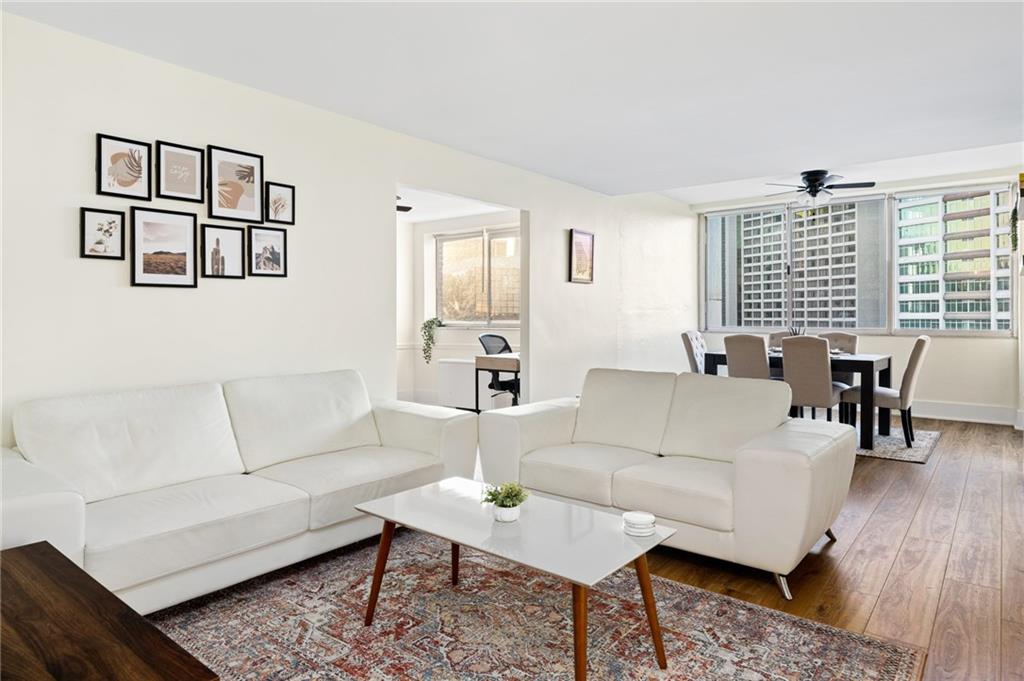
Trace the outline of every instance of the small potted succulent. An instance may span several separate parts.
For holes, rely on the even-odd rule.
[[[497,522],[513,522],[519,519],[520,513],[520,507],[526,500],[528,493],[518,482],[506,482],[496,486],[488,486],[485,491],[484,502],[493,504],[494,517]]]

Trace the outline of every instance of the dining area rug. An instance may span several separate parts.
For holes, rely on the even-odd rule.
[[[893,430],[895,434],[886,435],[880,435],[876,432],[874,438],[874,448],[870,450],[859,448],[855,451],[858,456],[886,459],[915,463],[926,463],[933,452],[941,436],[941,431],[915,430],[915,439],[911,448],[907,448],[905,440],[899,426],[895,426]]]
[[[407,529],[395,535],[373,625],[364,627],[363,619],[377,546],[368,542],[320,556],[149,616],[154,624],[226,680],[275,679],[330,679],[388,681],[403,679],[428,679],[432,681],[502,679],[567,681],[574,677],[570,585],[557,579],[478,552],[463,549],[459,585],[450,583],[449,544]],[[589,601],[589,678],[595,680],[679,679],[722,680],[773,679],[829,681],[915,681],[920,675],[925,656],[922,651],[814,622],[655,576],[653,584],[669,667],[659,671],[635,572],[623,568],[591,590]]]

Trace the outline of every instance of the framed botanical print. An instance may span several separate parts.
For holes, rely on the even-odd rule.
[[[263,215],[264,201],[263,156],[216,146],[207,145],[207,170],[209,201],[209,217],[237,221],[262,223],[264,219]]]
[[[151,144],[104,134],[97,134],[96,169],[97,194],[147,200],[151,200]]]
[[[201,247],[201,276],[208,278],[223,278],[244,279],[245,272],[244,229],[240,227],[228,227],[203,224],[202,228]]]
[[[204,199],[204,150],[159,140],[156,143],[156,174],[157,180],[156,193],[157,197],[202,203]]]
[[[283,229],[267,227],[248,226],[248,248],[249,276],[272,276],[283,277],[287,276],[287,232]]]
[[[266,186],[266,197],[265,218],[266,222],[295,225],[295,186],[267,181]]]
[[[132,207],[131,286],[197,287],[198,256],[195,214],[174,211]]]
[[[569,281],[575,283],[594,283],[594,234],[589,232],[576,229],[570,229],[569,274]]]
[[[80,257],[85,258],[114,259],[125,260],[125,212],[81,207],[80,212]]]

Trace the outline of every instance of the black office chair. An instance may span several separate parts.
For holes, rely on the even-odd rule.
[[[506,392],[512,395],[512,405],[517,407],[520,391],[520,385],[519,378],[504,380],[500,379],[498,370],[490,371],[492,378],[487,388],[498,391],[491,396],[493,397]],[[512,348],[505,337],[497,334],[486,333],[478,335],[486,355],[504,354],[513,352]]]

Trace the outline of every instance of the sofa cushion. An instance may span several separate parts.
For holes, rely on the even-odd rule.
[[[660,452],[667,456],[687,456],[732,462],[737,449],[750,440],[779,426],[787,420],[792,392],[784,381],[722,377],[684,372],[675,380],[675,390]]]
[[[217,383],[191,385],[83,396],[37,400],[22,404],[14,411],[13,424],[19,448],[27,460],[71,483],[90,502],[211,476],[240,473],[243,469],[221,388]]]
[[[224,391],[242,458],[248,472],[293,459],[367,445],[379,445],[380,441],[365,386],[358,372],[349,370],[322,373],[236,380],[224,384]]]
[[[646,511],[667,519],[720,531],[731,531],[733,527],[733,464],[696,458],[674,456],[657,458],[651,461],[617,471],[613,477],[612,492],[614,506],[626,510]]]
[[[92,503],[86,506],[86,536],[85,569],[110,590],[117,590],[243,552],[300,534],[308,528],[309,496],[299,489],[254,476],[239,474],[207,478]]]
[[[652,453],[658,452],[671,402],[676,374],[666,373],[603,369],[593,369],[588,372],[581,397],[573,439],[574,443],[595,443],[641,450]]]
[[[612,475],[618,470],[655,459],[656,455],[634,449],[586,443],[541,448],[525,455],[520,462],[520,482],[530,489],[607,506],[612,506]]]
[[[311,529],[317,529],[362,516],[361,512],[354,509],[355,504],[434,482],[442,478],[443,464],[439,458],[428,454],[400,448],[369,446],[318,455],[289,461],[259,470],[252,475],[288,484],[303,490],[310,495],[309,525]]]

